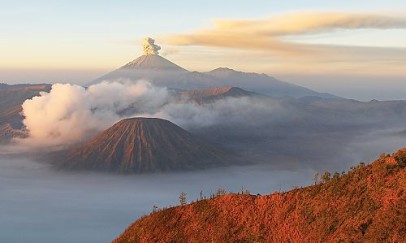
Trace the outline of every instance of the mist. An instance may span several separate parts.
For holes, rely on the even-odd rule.
[[[156,86],[144,80],[133,83],[123,79],[111,82],[104,82],[85,88],[77,85],[63,84],[54,84],[50,92],[26,101],[23,105],[24,123],[29,132],[28,138],[17,140],[17,146],[24,147],[29,151],[59,149],[79,144],[122,119],[130,117],[150,117],[166,119],[185,129],[193,134],[214,144],[228,149],[238,154],[244,164],[266,164],[278,169],[293,169],[303,165],[314,170],[346,170],[351,164],[364,160],[368,161],[376,157],[376,153],[391,152],[405,145],[405,138],[393,136],[404,129],[404,122],[406,115],[406,101],[382,102],[369,102],[365,103],[351,100],[306,98],[296,99],[274,98],[255,94],[238,97],[224,97],[201,103],[176,91]],[[383,141],[370,149],[372,141]],[[366,153],[356,152],[360,149]]]
[[[273,171],[262,166],[235,167],[187,173],[157,174],[129,176],[89,173],[67,173],[57,172],[49,168],[47,164],[38,163],[24,158],[11,158],[0,154],[0,215],[0,241],[9,243],[20,242],[35,242],[42,243],[53,242],[68,243],[109,242],[120,234],[126,227],[140,216],[150,213],[154,204],[160,208],[178,204],[178,197],[181,192],[186,192],[188,201],[195,200],[199,197],[200,190],[208,197],[219,188],[223,188],[229,191],[239,192],[243,189],[247,189],[254,194],[259,193],[263,194],[283,190],[288,190],[295,186],[307,185],[311,183],[311,179],[314,171],[307,169]]]
[[[196,102],[193,98],[184,97],[175,91],[154,86],[145,80],[136,83],[118,82],[106,82],[85,88],[68,84],[55,84],[50,92],[26,101],[23,106],[24,122],[30,133],[28,138],[19,140],[17,145],[31,148],[30,152],[57,147],[74,145],[123,118],[135,116],[144,116],[168,119],[196,136],[237,153],[246,166],[234,166],[201,171],[163,174],[125,175],[84,172],[79,173],[56,171],[47,162],[30,160],[32,154],[15,154],[13,147],[0,147],[0,234],[0,242],[109,242],[120,234],[128,225],[141,216],[150,213],[154,204],[160,208],[177,205],[180,192],[186,192],[188,201],[197,200],[200,190],[206,197],[220,188],[234,192],[247,189],[253,194],[266,194],[278,191],[286,191],[293,187],[310,185],[315,172],[331,171],[347,171],[351,166],[363,161],[369,163],[384,153],[391,153],[404,146],[406,139],[404,123],[406,116],[405,102],[401,101],[383,103],[379,102],[364,103],[348,100],[326,100],[314,98],[295,99],[275,98],[258,95],[238,97],[224,97],[203,103]]]
[[[202,190],[204,196],[208,197],[218,189],[222,188],[229,192],[240,192],[247,189],[252,194],[266,194],[289,190],[295,187],[311,185],[314,174],[324,170],[314,169],[314,164],[298,159],[294,161],[280,150],[279,156],[268,157],[273,163],[242,166],[237,166],[192,172],[147,174],[141,175],[126,175],[83,172],[66,172],[54,170],[49,164],[28,159],[28,155],[5,154],[0,149],[0,215],[0,242],[31,242],[46,243],[56,242],[65,243],[109,242],[120,234],[130,224],[140,217],[151,213],[153,204],[160,208],[178,205],[178,197],[181,192],[187,192],[187,202],[196,200]],[[406,136],[394,128],[357,137],[348,142],[345,146],[329,145],[317,150],[312,156],[323,159],[313,161],[316,165],[329,168],[333,171],[347,171],[349,167],[361,161],[370,162],[378,157],[380,153],[392,153],[406,140]],[[305,150],[318,145],[321,141],[302,148]],[[294,143],[289,150],[301,150]],[[297,156],[304,156],[308,153],[298,151]]]
[[[237,124],[244,124],[248,122],[245,118],[250,117],[250,126],[268,123],[272,120],[281,120],[284,112],[278,102],[268,99],[260,99],[248,97],[226,98],[207,105],[198,104],[189,99],[183,98],[163,87],[154,86],[150,82],[142,80],[135,83],[125,80],[112,81],[91,85],[87,89],[78,85],[66,84],[54,84],[49,93],[43,92],[38,96],[25,101],[22,106],[24,118],[23,123],[29,132],[29,137],[22,139],[17,139],[18,144],[36,150],[40,148],[48,150],[74,145],[111,126],[122,119],[136,116],[153,117],[167,119],[186,129],[206,127],[229,122]]]

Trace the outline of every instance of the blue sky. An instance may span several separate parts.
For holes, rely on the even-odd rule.
[[[377,76],[395,76],[393,80],[406,76],[400,67],[404,64],[403,51],[406,47],[406,32],[405,28],[373,29],[354,29],[296,36],[282,36],[281,40],[295,43],[348,46],[375,47],[382,47],[382,49],[355,50],[358,56],[348,55],[335,61],[334,66],[325,64],[332,61],[319,58],[312,61],[312,65],[321,65],[317,69],[323,72],[314,73],[304,64],[309,62],[304,58],[299,63],[300,58],[276,57],[272,54],[260,56],[258,51],[251,52],[247,50],[198,43],[184,45],[177,43],[173,45],[165,42],[166,37],[186,34],[190,36],[202,30],[215,30],[213,20],[247,20],[264,19],[293,12],[332,11],[348,13],[364,13],[404,17],[406,12],[406,1],[396,0],[386,1],[370,0],[350,1],[346,0],[336,1],[315,0],[309,1],[228,1],[126,1],[89,1],[46,0],[28,1],[14,1],[1,1],[0,16],[0,80],[7,82],[43,82],[48,81],[85,82],[94,77],[122,65],[141,54],[139,43],[142,38],[149,36],[155,38],[163,48],[163,55],[190,70],[206,71],[221,66],[227,66],[245,71],[263,72],[283,77],[287,75],[335,75],[356,70],[353,76],[359,75],[366,76],[371,69],[371,74],[378,70]],[[318,87],[316,83],[294,78],[294,81],[303,85],[309,84]],[[381,61],[375,67],[371,61],[366,64],[367,58]],[[364,59],[356,59],[363,55]]]

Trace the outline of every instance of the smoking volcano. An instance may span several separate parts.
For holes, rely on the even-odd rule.
[[[320,93],[303,87],[278,80],[265,74],[251,73],[246,73],[227,68],[217,68],[209,72],[203,72],[189,71],[159,55],[160,46],[156,45],[154,40],[150,38],[145,38],[143,46],[143,55],[137,58],[123,66],[89,83],[94,84],[105,81],[124,80],[129,80],[136,82],[141,79],[149,80],[153,85],[176,89],[195,89],[219,87],[238,87],[247,90],[273,96],[282,97],[288,96],[293,97],[315,96],[329,98],[334,98],[335,96],[328,94]]]

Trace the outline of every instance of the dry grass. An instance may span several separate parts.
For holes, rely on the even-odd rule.
[[[347,173],[338,177],[316,185],[287,192],[261,196],[230,194],[200,201],[184,206],[175,207],[156,212],[138,220],[127,229],[114,242],[262,242],[406,242],[406,169],[398,163],[394,164],[393,159],[401,156],[401,151],[392,156],[384,156],[369,165],[360,164]]]

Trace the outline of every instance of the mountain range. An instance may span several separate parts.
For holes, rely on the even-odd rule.
[[[194,72],[190,72],[166,59],[158,55],[144,55],[139,57],[118,69],[107,74],[91,82],[93,84],[97,83],[103,80],[128,80],[137,81],[140,79],[146,79],[157,85],[164,86],[174,91],[174,95],[182,99],[186,98],[193,102],[200,104],[211,102],[229,97],[256,96],[265,94],[277,97],[303,97],[312,96],[334,98],[335,96],[316,92],[302,87],[277,80],[274,78],[264,74],[248,73],[239,72],[228,68],[218,68],[212,71],[204,73]],[[23,118],[21,114],[22,108],[21,106],[24,101],[38,95],[42,91],[49,92],[51,88],[51,84],[18,84],[14,85],[0,84],[0,143],[8,143],[15,137],[23,137],[28,135],[22,124]]]
[[[342,156],[348,154],[341,152],[351,150],[356,144],[373,139],[388,139],[396,136],[395,142],[404,137],[406,113],[406,101],[376,101],[364,102],[340,98],[327,98],[323,95],[285,82],[277,81],[266,75],[240,72],[225,68],[220,68],[207,73],[190,72],[158,55],[144,55],[133,61],[93,82],[96,83],[109,78],[131,78],[135,81],[142,77],[147,78],[157,85],[167,85],[170,97],[168,102],[154,111],[169,112],[164,117],[181,126],[195,137],[217,148],[225,148],[247,163],[264,163],[286,168],[298,164],[328,168],[337,164],[333,160],[341,160]],[[25,100],[50,89],[52,85],[11,85],[1,84],[0,89],[0,142],[7,143],[14,137],[28,136],[28,132],[22,124],[21,105]],[[142,102],[124,109],[117,115],[122,119],[135,116],[147,111],[138,109]],[[71,164],[60,168],[80,168],[74,161],[81,157],[73,157],[74,152],[70,150]],[[102,170],[101,168],[111,162],[101,161],[101,167],[87,165],[83,165],[84,169]],[[254,90],[244,89],[237,84],[257,86]],[[119,167],[110,167],[114,171],[119,171]],[[153,165],[145,171],[154,171]],[[141,173],[141,170],[134,169],[134,173]],[[157,171],[166,169],[158,166]],[[105,152],[99,149],[98,154]],[[162,134],[154,134],[159,138]],[[271,92],[266,91],[271,87]]]
[[[295,97],[314,96],[328,98],[339,98],[331,94],[321,93],[303,87],[278,80],[265,74],[249,73],[240,72],[227,68],[218,68],[209,72],[191,72],[158,55],[143,55],[125,65],[120,68],[109,73],[101,77],[90,83],[91,84],[107,80],[128,80],[137,81],[141,79],[147,79],[155,85],[179,89],[197,89],[228,86],[241,88],[250,91],[257,92],[268,95],[279,97],[284,96]]]

